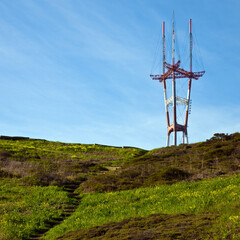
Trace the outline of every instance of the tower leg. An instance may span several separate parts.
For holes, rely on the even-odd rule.
[[[174,72],[172,73],[173,75],[172,87],[173,95],[172,93],[173,97],[173,145],[175,145],[176,147],[177,143],[177,121],[176,106],[177,108],[176,103],[176,91],[175,80],[175,76]]]
[[[169,146],[169,142],[170,138],[169,134],[167,134],[167,148]]]
[[[188,136],[189,135],[185,134],[185,143],[188,144]]]
[[[175,131],[173,131],[173,145],[175,145],[176,147],[177,143],[177,132]]]

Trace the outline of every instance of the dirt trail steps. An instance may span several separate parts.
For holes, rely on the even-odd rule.
[[[68,192],[70,196],[74,201],[73,203],[65,208],[63,213],[61,217],[52,219],[52,220],[46,223],[46,227],[43,229],[41,229],[37,230],[35,234],[28,238],[28,240],[38,240],[42,239],[42,238],[46,232],[47,232],[52,228],[57,225],[61,224],[64,220],[74,213],[78,206],[81,199],[77,196],[79,195],[73,192],[79,187],[80,183],[76,182],[74,183],[66,183],[64,186],[64,190]]]

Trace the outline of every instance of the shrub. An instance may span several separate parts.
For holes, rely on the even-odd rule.
[[[6,178],[10,177],[10,178],[14,177],[14,175],[8,172],[1,170],[0,171],[0,178]]]
[[[151,174],[151,176],[145,180],[145,186],[150,186],[155,184],[159,184],[174,183],[178,181],[181,181],[186,179],[189,178],[190,174],[186,171],[179,169],[175,167],[166,167],[168,168],[164,168],[157,170]]]
[[[167,168],[163,171],[161,175],[164,180],[169,181],[178,180],[182,180],[186,179],[191,175],[186,171],[184,171],[175,167],[169,167]]]
[[[5,160],[10,157],[11,157],[11,155],[8,151],[4,150],[3,150],[1,151],[0,152],[0,160]]]

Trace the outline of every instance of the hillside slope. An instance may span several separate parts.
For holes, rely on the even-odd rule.
[[[118,222],[110,223],[100,226],[93,227],[89,229],[85,230],[72,231],[58,238],[59,240],[63,239],[68,240],[86,240],[90,239],[101,240],[105,239],[122,240],[133,239],[137,240],[160,239],[206,239],[209,235],[209,230],[215,217],[210,214],[200,214],[196,215],[190,214],[154,214],[147,217],[137,218],[131,218]]]
[[[230,135],[215,134],[213,138],[205,142],[161,148],[150,151],[127,147],[123,148],[99,145],[83,144],[71,144],[35,139],[22,138],[0,137],[0,239],[6,240],[23,239],[73,239],[190,239],[238,239],[240,231],[240,198],[240,133],[235,133]],[[54,198],[56,192],[61,196],[63,200]],[[26,198],[29,193],[31,198]],[[39,204],[41,208],[36,208]]]
[[[165,148],[156,149],[148,152],[142,156],[136,157],[125,163],[121,168],[114,172],[107,172],[103,174],[91,177],[80,186],[79,190],[85,192],[90,192],[99,191],[104,192],[131,189],[143,186],[151,186],[157,184],[170,184],[185,180],[194,181],[212,177],[231,174],[240,172],[240,134],[236,133],[231,135],[217,134],[210,140],[203,142],[194,144],[174,146]]]
[[[85,180],[89,175],[93,175],[99,172],[108,171],[108,167],[121,165],[125,161],[134,157],[144,154],[146,151],[140,149],[127,147],[115,147],[93,144],[74,144],[48,141],[44,140],[15,137],[0,137],[0,176],[21,178],[25,184],[46,186],[49,185],[56,185],[61,186],[66,183],[73,182],[79,183]]]
[[[67,217],[72,214],[78,205],[80,199],[73,192],[78,186],[90,176],[105,172],[109,169],[114,169],[120,166],[125,162],[134,157],[144,154],[146,151],[141,149],[126,147],[115,147],[92,144],[71,144],[19,137],[12,137],[0,136],[0,239],[8,240],[31,239],[38,239],[53,226],[60,223]]]

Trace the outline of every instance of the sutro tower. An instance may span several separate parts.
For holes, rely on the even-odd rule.
[[[192,47],[193,43],[192,38],[192,19],[189,20],[189,56],[190,60],[189,65],[189,71],[183,70],[185,69],[180,68],[180,61],[175,62],[175,38],[174,21],[173,17],[172,46],[172,64],[167,63],[165,60],[165,22],[163,22],[163,71],[162,75],[149,75],[153,80],[157,80],[163,83],[164,97],[166,114],[167,122],[167,146],[169,146],[170,134],[173,133],[173,145],[177,145],[177,131],[183,132],[183,144],[184,142],[188,143],[188,134],[187,130],[189,111],[190,99],[190,95],[192,79],[197,80],[204,75],[205,71],[197,72],[192,72]],[[180,79],[185,78],[189,79],[188,83],[187,98],[179,97],[181,96],[176,96],[176,79]],[[185,120],[183,124],[178,124],[177,113],[177,106],[181,104],[186,106]],[[172,79],[172,96],[169,98],[167,98],[166,80]],[[170,123],[169,110],[170,107],[172,107],[173,116],[172,119],[172,123]]]

